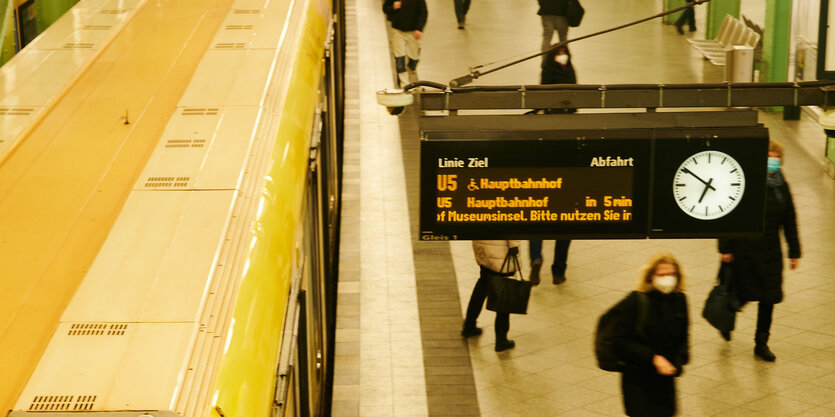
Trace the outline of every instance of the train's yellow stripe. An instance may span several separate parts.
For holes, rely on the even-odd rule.
[[[269,416],[276,383],[275,376],[280,344],[280,338],[293,268],[294,237],[297,227],[303,218],[311,130],[319,92],[325,39],[327,34],[327,16],[321,12],[321,4],[311,1],[308,5],[298,50],[296,54],[267,179],[262,197],[265,207],[254,228],[254,245],[251,250],[234,309],[232,328],[216,382],[214,406],[219,407],[226,416]]]

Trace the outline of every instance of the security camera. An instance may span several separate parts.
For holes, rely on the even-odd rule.
[[[405,107],[410,105],[413,103],[414,99],[413,95],[402,90],[398,89],[385,89],[377,91],[376,95],[378,104],[385,106],[389,114],[394,115],[400,115],[405,109]]]

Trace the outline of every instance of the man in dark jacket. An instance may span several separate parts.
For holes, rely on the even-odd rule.
[[[775,360],[776,356],[767,345],[770,333],[774,304],[781,302],[783,298],[782,283],[783,257],[780,239],[781,228],[790,252],[788,254],[790,270],[798,266],[801,253],[794,206],[789,187],[783,178],[780,168],[784,148],[778,143],[771,140],[769,147],[765,224],[765,230],[762,237],[751,239],[719,239],[719,247],[722,262],[731,262],[735,285],[741,302],[759,301],[754,354],[762,359],[770,362]],[[730,333],[722,335],[730,341]]]
[[[400,87],[417,80],[416,68],[419,60],[420,50],[420,40],[427,20],[428,12],[425,0],[384,0],[383,10],[391,24],[392,30],[390,35]]]
[[[566,11],[569,0],[538,0],[539,4],[539,8],[538,13],[541,17],[543,32],[542,51],[548,49],[551,45],[552,36],[554,31],[557,31],[560,42],[567,40],[568,26],[568,22],[566,16]]]

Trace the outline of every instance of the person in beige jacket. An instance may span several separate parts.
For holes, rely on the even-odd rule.
[[[463,327],[461,333],[464,338],[481,334],[482,330],[476,326],[476,321],[482,309],[487,295],[489,275],[499,275],[512,276],[515,272],[515,265],[506,265],[502,273],[502,266],[509,251],[514,251],[517,255],[521,244],[521,240],[476,240],[472,243],[476,261],[480,267],[480,276],[476,283],[470,298]],[[506,338],[509,330],[509,313],[501,313],[497,312],[495,320],[495,351],[500,352],[515,347],[515,342]]]

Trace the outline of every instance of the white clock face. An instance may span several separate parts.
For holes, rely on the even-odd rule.
[[[673,194],[680,209],[692,217],[703,220],[713,220],[724,216],[734,210],[741,200],[745,189],[745,177],[742,169],[737,161],[731,156],[719,151],[703,151],[687,158],[680,166],[675,173],[673,181]]]

